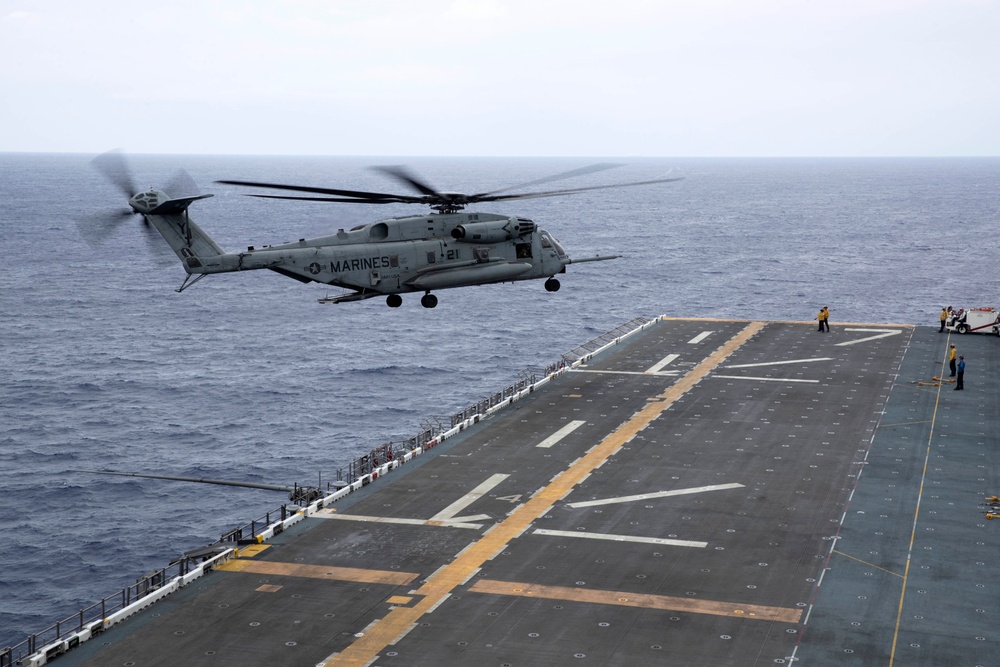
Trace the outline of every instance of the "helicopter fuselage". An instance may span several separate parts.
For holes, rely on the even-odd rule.
[[[648,185],[681,180],[676,176],[635,182],[542,191],[511,192],[520,189],[609,169],[617,164],[595,164],[498,190],[468,194],[438,190],[403,167],[374,167],[419,194],[401,194],[241,180],[221,180],[216,183],[296,194],[250,194],[265,199],[366,204],[417,204],[431,207],[432,213],[384,219],[326,236],[258,247],[248,246],[246,251],[226,252],[188,216],[189,205],[212,194],[186,194],[197,189],[189,177],[172,181],[184,195],[174,198],[156,189],[129,195],[128,205],[158,231],[181,261],[187,275],[177,292],[183,291],[208,275],[241,271],[267,269],[304,283],[319,283],[343,288],[348,292],[320,299],[320,303],[359,301],[383,294],[389,307],[400,307],[403,293],[424,292],[420,304],[431,309],[439,302],[432,290],[496,283],[544,279],[545,290],[555,292],[561,287],[554,275],[565,272],[568,264],[616,259],[619,255],[601,255],[573,260],[553,236],[525,217],[466,211],[469,206],[483,203],[570,195],[593,190]],[[134,183],[120,154],[113,151],[97,157],[92,163],[123,193],[134,193]],[[99,221],[106,229],[118,225],[123,216],[115,212]]]
[[[378,296],[490,283],[549,278],[563,271],[571,260],[556,239],[529,219],[488,213],[460,212],[393,218],[374,222],[332,235],[261,247],[249,246],[245,252],[181,257],[188,274],[209,274],[248,270],[269,269],[302,282],[317,282],[349,289],[355,292],[329,301],[348,301]],[[193,222],[186,220],[171,222],[194,226]],[[156,223],[156,214],[149,216]]]

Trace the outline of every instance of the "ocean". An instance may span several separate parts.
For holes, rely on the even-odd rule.
[[[281,492],[90,474],[79,470],[110,470],[288,485],[315,484],[376,445],[405,438],[517,380],[519,372],[557,362],[563,353],[639,315],[811,320],[823,304],[831,308],[831,327],[846,321],[936,325],[941,306],[997,306],[999,285],[993,255],[1000,243],[1000,158],[770,159],[625,158],[620,168],[540,187],[550,189],[684,175],[680,182],[475,206],[475,210],[527,216],[559,239],[573,257],[621,253],[617,261],[570,265],[558,293],[546,293],[540,281],[438,291],[438,308],[422,309],[416,295],[405,295],[402,308],[389,309],[383,299],[324,306],[316,300],[336,291],[262,271],[209,277],[182,293],[175,293],[185,274],[174,257],[150,250],[139,217],[97,249],[84,242],[76,223],[98,212],[128,208],[120,193],[89,166],[90,155],[0,154],[0,253],[5,277],[0,295],[0,647],[12,645],[284,502]],[[315,236],[381,218],[420,212],[418,207],[276,201],[245,197],[247,190],[213,184],[216,179],[254,180],[384,192],[406,191],[368,166],[404,163],[442,191],[486,192],[608,159],[604,158],[405,158],[130,155],[139,187],[162,186],[182,167],[211,198],[191,205],[191,216],[228,251]]]

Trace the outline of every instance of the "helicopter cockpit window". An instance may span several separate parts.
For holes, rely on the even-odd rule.
[[[527,259],[532,257],[531,243],[517,243],[516,246],[516,257],[519,259]]]
[[[562,257],[566,257],[567,253],[558,241],[553,238],[552,241],[559,256]]]
[[[563,247],[550,235],[546,232],[542,232],[540,235],[541,244],[543,248],[554,248],[559,257],[566,257],[566,253]]]

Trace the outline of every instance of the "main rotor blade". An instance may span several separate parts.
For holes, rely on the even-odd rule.
[[[129,199],[138,192],[131,175],[131,171],[121,151],[116,149],[97,156],[90,163],[99,171]]]
[[[561,173],[492,191],[470,196],[477,197],[495,195],[517,189],[521,189],[556,181],[606,170],[623,166],[621,163],[598,163],[566,172]]]
[[[371,200],[410,201],[419,202],[419,198],[390,194],[315,187],[232,180],[219,180],[215,182],[221,184],[274,189],[332,195],[355,198],[342,201]],[[376,203],[375,201],[363,202],[366,203]]]
[[[440,196],[440,192],[429,185],[419,180],[417,177],[402,166],[373,166],[372,169],[379,171],[392,177],[401,182],[411,186],[419,192],[425,195],[434,196]]]
[[[680,181],[685,177],[673,177],[634,182],[594,186],[534,193],[525,193],[505,195],[475,195],[469,197],[469,202],[502,201],[550,197],[568,194],[574,194],[586,191],[629,187]]]
[[[673,177],[634,182],[581,187],[539,192],[503,194],[511,190],[601,171],[619,166],[612,163],[601,163],[550,176],[495,191],[471,195],[438,192],[402,167],[396,166],[378,166],[373,168],[401,181],[421,192],[423,196],[406,195],[282,184],[232,180],[220,180],[215,182],[222,184],[253,187],[310,193],[331,196],[325,197],[291,196],[253,194],[247,195],[260,198],[331,202],[374,204],[403,203],[422,203],[441,209],[458,210],[470,203],[540,198],[578,193],[593,190],[629,187],[679,181],[684,177]]]
[[[417,203],[416,198],[404,198],[364,199],[324,197],[292,196],[254,194],[248,194],[249,197],[273,199],[286,200],[334,202],[376,204],[409,203]]]

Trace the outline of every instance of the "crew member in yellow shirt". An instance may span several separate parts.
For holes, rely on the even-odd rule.
[[[821,332],[825,331],[829,332],[829,326],[828,322],[829,314],[829,310],[827,306],[824,306],[819,312],[819,313],[815,319],[817,319],[819,323],[818,331]]]
[[[955,345],[951,343],[950,349],[949,362],[951,374],[950,377],[955,377],[957,369],[956,368],[956,363],[957,353]]]

